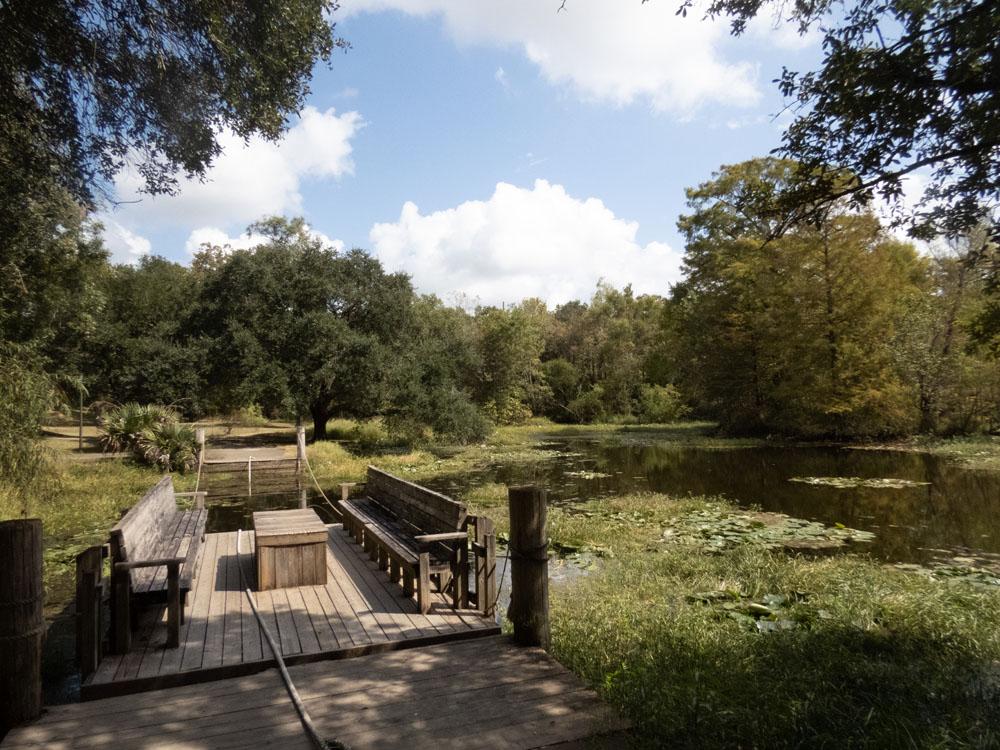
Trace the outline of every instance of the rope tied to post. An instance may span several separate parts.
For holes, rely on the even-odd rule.
[[[550,558],[548,551],[548,542],[541,545],[523,550],[518,549],[510,540],[508,543],[508,558],[513,561],[524,561],[547,562]]]

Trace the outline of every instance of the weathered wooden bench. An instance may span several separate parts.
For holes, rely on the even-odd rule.
[[[207,515],[204,505],[204,493],[175,493],[171,478],[168,474],[151,488],[136,505],[132,507],[111,531],[110,544],[112,587],[112,643],[115,653],[127,653],[130,649],[135,605],[167,603],[168,612],[168,648],[176,648],[179,644],[179,630],[184,618],[183,611],[188,593],[191,589],[199,547],[204,538]],[[193,495],[196,506],[190,510],[180,510],[175,499]]]
[[[404,593],[411,597],[416,592],[420,613],[428,613],[431,601],[431,576],[437,577],[438,591],[450,590],[454,608],[463,608],[469,605],[470,595],[485,614],[492,614],[495,598],[495,538],[492,521],[486,517],[468,516],[465,506],[441,494],[369,466],[363,496],[349,497],[348,490],[354,483],[343,483],[340,505],[345,528],[390,577],[394,583],[402,582]],[[476,590],[469,592],[469,528],[471,524],[474,534],[472,549],[476,557]]]

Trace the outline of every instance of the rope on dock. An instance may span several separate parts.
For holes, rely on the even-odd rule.
[[[329,500],[319,483],[312,469],[307,456],[303,455],[303,460],[315,485],[323,499],[335,513],[334,519],[342,515],[337,507]]]
[[[242,531],[238,529],[237,542],[237,560],[241,579],[245,593],[260,627],[275,659],[287,690],[299,716],[304,729],[313,745],[320,750],[353,750],[350,746],[335,739],[323,739],[319,734],[292,680],[282,657],[267,626],[260,615],[256,607],[250,590],[245,579],[242,565],[239,561],[241,536]]]

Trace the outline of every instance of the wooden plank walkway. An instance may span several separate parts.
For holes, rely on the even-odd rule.
[[[502,748],[627,748],[623,721],[576,678],[539,649],[517,648],[504,636],[470,642],[451,643],[366,656],[345,661],[313,663],[290,668],[291,676],[322,737],[339,740],[358,750],[404,747],[408,750]],[[211,750],[270,747],[309,750],[310,746],[276,668],[258,674],[203,684],[51,708],[40,721],[14,729],[0,746],[5,750],[91,748],[129,748],[135,750]]]
[[[389,650],[499,634],[496,624],[473,610],[453,610],[444,597],[436,593],[430,613],[421,616],[414,599],[404,595],[339,525],[328,525],[327,562],[328,584],[257,592],[253,564],[253,532],[243,532],[239,555],[236,532],[208,534],[201,550],[195,582],[186,607],[179,648],[166,650],[166,607],[150,608],[143,615],[130,654],[106,656],[98,669],[81,687],[81,700],[86,700],[251,674],[275,665],[243,589],[239,570],[254,592],[256,605],[289,665],[322,659],[340,659]]]

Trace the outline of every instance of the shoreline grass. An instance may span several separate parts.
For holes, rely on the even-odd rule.
[[[711,556],[678,546],[655,554],[628,552],[604,565],[600,574],[584,577],[553,590],[553,654],[634,721],[640,747],[734,748],[846,747],[903,748],[996,747],[1000,739],[1000,718],[994,710],[1000,693],[1000,594],[904,573],[858,556],[806,560],[746,545]],[[761,632],[700,601],[691,601],[692,593],[735,591],[756,602],[769,596],[796,596],[799,621],[795,628]]]

